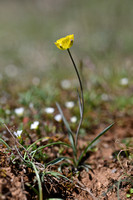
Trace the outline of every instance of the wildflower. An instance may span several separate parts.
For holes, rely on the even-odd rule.
[[[78,117],[74,116],[70,118],[71,123],[76,123],[77,119],[77,118]]]
[[[48,114],[52,114],[54,112],[54,108],[50,107],[48,107],[43,110]]]
[[[123,86],[127,86],[129,82],[128,79],[129,78],[124,77],[126,78],[122,78],[120,81],[120,84]]]
[[[24,110],[24,108],[22,107],[18,108],[17,108],[14,110],[17,116],[23,116]]]
[[[30,101],[29,107],[30,109],[34,108],[34,104],[31,102]]]
[[[30,129],[38,129],[39,123],[39,121],[36,121],[32,123],[30,127]]]
[[[69,101],[65,103],[65,106],[70,109],[74,107],[74,102],[73,101]]]
[[[64,89],[69,89],[71,86],[71,82],[69,80],[65,79],[61,81],[61,87]]]
[[[74,39],[74,35],[72,34],[73,35],[69,35],[65,37],[61,38],[55,42],[55,44],[57,47],[58,48],[62,50],[66,50],[70,48],[71,48],[71,47],[73,44]]]
[[[18,138],[20,139],[21,138],[22,130],[18,130],[17,132],[14,132],[14,135]]]
[[[78,128],[77,129],[75,141],[75,145],[77,146],[77,142],[80,128],[82,124],[84,111],[84,103],[83,88],[82,83],[79,72],[78,71],[77,67],[71,53],[69,48],[73,45],[74,37],[73,33],[72,35],[69,35],[64,38],[62,38],[56,41],[55,44],[57,47],[58,48],[62,50],[67,50],[68,53],[71,60],[77,76],[79,82],[80,88],[80,93],[79,91],[78,96],[80,103],[80,115],[81,113],[80,117],[81,116]]]
[[[61,122],[62,121],[62,117],[61,114],[57,114],[57,116],[56,114],[54,118],[57,122]]]

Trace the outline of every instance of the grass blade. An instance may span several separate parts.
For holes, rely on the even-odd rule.
[[[1,138],[0,137],[0,142],[4,144],[9,150],[11,150],[10,146]]]
[[[70,127],[66,119],[60,106],[56,101],[56,103],[57,107],[63,119],[63,121],[68,131],[72,132]]]
[[[40,177],[36,168],[35,164],[32,162],[31,163],[35,172],[38,183],[39,191],[39,200],[43,200],[43,198],[42,187]]]
[[[29,149],[31,148],[37,143],[42,140],[46,138],[47,137],[42,137],[44,138],[41,138],[32,143],[29,147],[28,145],[27,151],[31,150]],[[25,158],[26,160],[27,152],[25,152],[24,156],[24,160]]]
[[[115,124],[113,123],[106,128],[95,138],[93,138],[95,139],[91,141],[81,154],[78,161],[78,165],[80,163],[82,159],[85,155],[90,148],[91,150],[92,145],[105,133]]]
[[[73,151],[76,158],[77,151],[76,150],[74,138],[73,134],[67,121],[66,118],[65,118],[61,108],[59,104],[57,102],[56,104],[58,109],[62,117],[64,123],[67,129],[70,142],[72,146]]]
[[[54,165],[64,160],[69,160],[67,159],[72,160],[71,158],[67,157],[60,157],[58,158],[57,158],[53,160],[46,164],[46,167],[50,165]]]
[[[56,177],[57,178],[61,177],[72,183],[74,182],[65,176],[57,172],[53,171],[48,171],[50,172],[46,172],[46,174],[49,174]]]
[[[33,192],[37,195],[39,195],[38,190],[37,192],[37,188],[36,190],[30,183],[25,183],[25,185],[29,187],[29,188],[33,190]]]
[[[33,159],[37,151],[38,151],[47,147],[54,145],[62,145],[66,146],[70,148],[72,148],[69,144],[62,142],[55,142],[42,146],[38,147],[37,149],[31,152],[32,155],[33,153],[32,158]]]
[[[51,138],[47,137],[44,137],[42,138],[41,138],[37,140],[28,147],[27,150],[28,150],[34,146],[34,145],[40,141],[48,138],[49,139]]]

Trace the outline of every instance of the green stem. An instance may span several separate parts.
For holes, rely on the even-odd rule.
[[[77,142],[80,128],[83,120],[84,107],[84,103],[83,90],[82,82],[77,68],[73,58],[69,49],[67,49],[68,52],[73,65],[77,75],[79,82],[80,88],[81,96],[79,95],[81,107],[81,115],[79,123],[76,134],[75,145],[76,146],[77,146]]]
[[[31,163],[35,172],[38,183],[39,191],[39,200],[43,200],[43,195],[41,182],[39,174],[39,172],[38,172],[36,167],[34,163],[32,161]]]

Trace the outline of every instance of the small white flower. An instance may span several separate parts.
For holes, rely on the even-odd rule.
[[[23,116],[24,110],[24,108],[22,107],[18,108],[17,108],[13,111],[15,112],[17,116]]]
[[[104,101],[108,101],[109,100],[109,96],[106,94],[104,92],[101,96],[101,99]]]
[[[65,79],[61,81],[61,87],[64,89],[69,89],[71,87],[71,83],[70,80]]]
[[[45,108],[44,110],[47,114],[51,114],[54,113],[54,108],[50,107]]]
[[[70,109],[74,107],[74,105],[75,105],[73,101],[69,101],[65,103],[65,106]]]
[[[31,109],[34,108],[34,104],[31,102],[29,105],[30,110]]]
[[[77,119],[77,118],[78,117],[74,116],[70,118],[71,123],[76,123]]]
[[[39,123],[39,121],[36,121],[32,123],[30,127],[30,129],[38,129]]]
[[[14,132],[14,135],[18,138],[20,138],[22,133],[22,130],[18,130],[17,132]]]
[[[57,116],[56,114],[54,118],[57,122],[61,122],[62,121],[62,117],[61,114],[57,114]]]
[[[122,78],[120,81],[120,84],[123,86],[127,86],[129,82],[128,79],[129,78],[124,77],[126,78]]]

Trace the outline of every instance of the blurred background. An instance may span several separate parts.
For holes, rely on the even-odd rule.
[[[133,31],[133,0],[113,0],[109,1],[105,0],[77,0],[73,1],[69,0],[6,0],[1,0],[0,3],[0,80],[11,81],[11,83],[25,88],[28,85],[37,85],[46,81],[53,81],[57,82],[60,80],[75,77],[74,71],[71,63],[66,51],[59,51],[54,44],[55,41],[61,37],[71,34],[75,34],[75,40],[71,51],[78,67],[82,68],[87,80],[90,82],[100,81],[111,87],[119,87],[121,78],[127,78],[128,82],[132,83],[133,69],[133,39],[132,35]],[[67,67],[70,70],[66,70]]]

